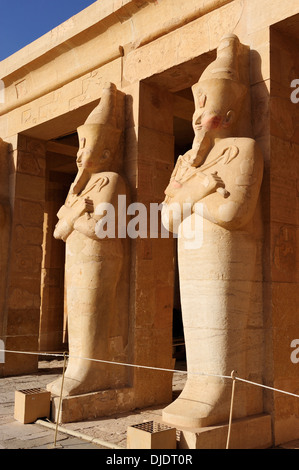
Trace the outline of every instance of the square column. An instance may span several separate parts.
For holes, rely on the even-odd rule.
[[[11,147],[13,163],[9,179],[10,189],[10,202],[12,210],[11,233],[9,245],[9,268],[7,272],[6,302],[3,314],[3,338],[6,350],[38,352],[38,343],[40,312],[40,297],[43,224],[44,213],[45,183],[44,173],[45,169],[45,146],[42,141],[18,135],[15,146]],[[6,353],[2,374],[5,376],[36,372],[38,364],[38,356]]]
[[[140,82],[123,90],[127,95],[127,118],[125,162],[125,171],[131,187],[132,203],[140,203],[144,211],[143,218],[147,217],[147,225],[144,232],[140,232],[137,238],[131,240],[131,293],[130,314],[131,318],[130,341],[131,346],[130,359],[131,363],[150,367],[172,369],[174,365],[172,357],[172,331],[174,272],[174,243],[170,236],[166,238],[161,238],[161,215],[158,208],[164,199],[164,194],[173,166],[174,159],[173,106],[172,95],[165,90]],[[168,372],[134,368],[131,372],[131,385],[134,390],[135,404],[139,407],[168,402],[172,400],[172,374]],[[136,216],[132,213],[131,221]]]

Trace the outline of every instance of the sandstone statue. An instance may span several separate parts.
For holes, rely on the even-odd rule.
[[[108,361],[125,362],[128,337],[128,253],[127,238],[115,236],[102,236],[105,232],[100,224],[105,224],[105,207],[113,207],[115,211],[115,221],[117,225],[118,209],[118,196],[129,198],[128,186],[122,174],[124,115],[124,95],[116,89],[114,84],[109,83],[105,85],[100,103],[91,113],[84,124],[78,128],[79,149],[77,156],[78,173],[71,187],[65,203],[58,212],[58,222],[53,236],[66,242],[65,285],[70,358],[66,369],[63,387],[63,396],[76,395],[123,386],[126,382],[126,371],[124,367],[111,365],[99,361]],[[59,395],[61,390],[61,378],[47,386],[51,393]]]
[[[178,255],[181,301],[187,359],[188,377],[185,387],[180,396],[163,411],[163,421],[180,426],[203,427],[228,421],[231,393],[231,381],[218,376],[230,377],[233,370],[241,377],[247,378],[251,367],[246,359],[248,344],[246,331],[250,310],[250,304],[257,260],[257,245],[255,233],[258,202],[263,173],[263,158],[255,140],[239,133],[239,121],[250,116],[244,106],[248,91],[248,85],[242,77],[240,65],[244,49],[235,35],[228,35],[221,40],[217,53],[217,58],[208,66],[192,89],[195,103],[195,112],[193,118],[194,140],[191,150],[179,157],[167,188],[162,213],[163,224],[171,231],[178,234]],[[262,411],[262,403],[248,400],[248,396],[239,384],[236,388],[238,393],[234,408],[234,416],[239,418]],[[191,234],[197,230],[203,231],[192,246]]]

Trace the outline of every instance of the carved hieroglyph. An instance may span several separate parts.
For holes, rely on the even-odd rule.
[[[246,363],[247,343],[246,332],[256,265],[256,243],[253,222],[256,212],[263,172],[263,159],[255,140],[238,135],[238,121],[245,116],[243,105],[248,89],[239,76],[240,60],[244,50],[235,35],[228,35],[221,40],[215,61],[207,67],[197,84],[193,88],[195,111],[193,118],[194,138],[192,149],[179,158],[165,192],[166,196],[162,213],[162,219],[165,226],[174,232],[178,232],[178,254],[181,300],[187,360],[188,376],[185,388],[177,400],[168,406],[163,413],[163,420],[178,426],[201,427],[228,421],[231,393],[231,381],[216,376],[230,376],[233,369],[241,377],[247,377],[251,366]],[[241,417],[262,411],[262,403],[249,403],[247,395],[238,383],[233,417]],[[196,230],[202,233],[196,238]],[[192,246],[192,233],[195,238]]]
[[[80,147],[77,156],[78,173],[64,204],[58,213],[58,220],[53,237],[66,241],[66,262],[65,266],[66,300],[70,357],[64,379],[63,396],[75,395],[122,386],[126,383],[125,367],[120,368],[99,362],[86,360],[87,358],[100,360],[125,362],[128,333],[128,247],[126,238],[111,237],[101,238],[99,230],[106,216],[105,205],[112,205],[115,209],[115,219],[117,224],[118,195],[129,197],[128,186],[121,174],[123,152],[122,143],[124,120],[124,95],[116,89],[114,84],[109,83],[104,88],[101,101],[78,130]],[[48,389],[54,394],[60,394],[62,379],[58,380],[48,385]]]

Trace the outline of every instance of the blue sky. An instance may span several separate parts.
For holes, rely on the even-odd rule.
[[[4,59],[49,31],[90,5],[96,0],[0,0],[0,61]]]

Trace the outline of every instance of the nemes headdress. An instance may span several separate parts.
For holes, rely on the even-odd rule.
[[[116,116],[117,98],[117,89],[114,83],[106,83],[103,88],[101,101],[96,107],[90,114],[86,120],[85,125],[89,124],[96,125],[101,125],[110,126],[116,128],[117,126]]]
[[[103,87],[101,99],[99,103],[88,116],[84,124],[77,129],[79,139],[83,138],[87,135],[92,135],[94,145],[100,144],[105,145],[111,150],[116,148],[124,128],[124,94],[118,91],[115,84],[108,82]]]
[[[234,97],[240,104],[243,99],[248,89],[246,81],[244,78],[244,70],[243,63],[241,63],[241,58],[242,46],[237,36],[233,34],[223,36],[217,49],[217,57],[203,72],[199,80],[192,88],[194,96],[198,94],[200,87],[206,82],[210,82],[219,83],[218,87],[218,93],[222,93],[222,87],[229,84],[229,96],[223,96],[223,100],[228,101]]]
[[[95,159],[100,159],[107,158],[107,170],[113,168],[113,171],[117,171],[121,168],[122,162],[121,137],[124,127],[124,102],[125,95],[119,91],[113,83],[108,82],[103,87],[101,99],[99,103],[88,116],[84,124],[78,127],[77,131],[80,143],[84,141],[84,145],[87,138],[89,145],[89,151],[94,154]],[[72,187],[72,192],[78,194],[84,186],[89,177],[88,170],[79,168],[75,182]]]
[[[219,45],[217,49],[217,56],[216,60],[209,65],[205,70],[201,76],[200,81],[208,80],[213,79],[226,79],[240,82],[239,63],[240,41],[236,35],[232,34],[223,37],[222,38]]]

